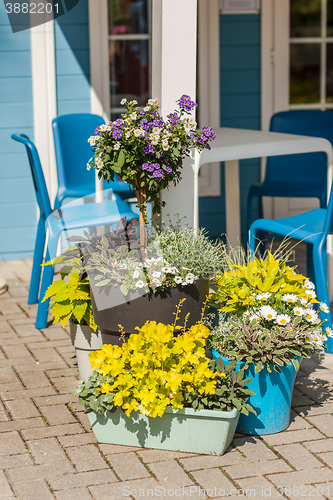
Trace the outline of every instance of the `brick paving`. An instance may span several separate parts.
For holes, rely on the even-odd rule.
[[[333,354],[326,354],[320,363],[317,359],[303,360],[296,382],[293,400],[292,420],[289,429],[276,435],[256,437],[236,435],[232,445],[224,456],[208,456],[97,443],[86,416],[71,393],[78,377],[74,348],[71,344],[68,330],[55,325],[42,330],[35,330],[34,321],[37,307],[26,304],[31,268],[31,261],[0,262],[0,273],[8,282],[9,290],[0,297],[0,499],[39,500],[115,500],[129,496],[134,499],[147,497],[168,498],[174,496],[201,500],[240,496],[247,498],[293,498],[326,499],[333,497]]]

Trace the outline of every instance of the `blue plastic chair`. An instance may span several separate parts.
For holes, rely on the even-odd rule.
[[[37,149],[25,134],[13,134],[11,138],[25,145],[27,152],[31,169],[37,202],[40,210],[40,215],[38,223],[28,300],[28,304],[34,304],[38,302],[38,294],[41,276],[41,269],[46,241],[46,235],[48,231],[48,242],[46,254],[46,261],[56,258],[57,247],[59,238],[62,231],[100,225],[115,224],[123,217],[130,219],[138,216],[131,211],[127,203],[116,196],[116,200],[105,201],[100,203],[89,203],[77,206],[68,206],[52,211],[44,176]],[[54,267],[50,265],[44,268],[40,289],[39,300],[36,322],[36,328],[47,328],[47,323],[49,300],[41,302],[48,288],[52,283],[54,272]]]
[[[326,245],[327,235],[332,232],[331,221],[332,223],[333,199],[332,188],[327,209],[323,208],[315,209],[299,215],[291,217],[279,219],[259,219],[253,222],[250,228],[250,234],[249,245],[251,254],[254,255],[256,244],[256,231],[262,230],[285,236],[289,236],[298,240],[303,240],[312,245],[312,258],[317,295],[320,302],[325,302],[329,307],[329,297],[327,285],[327,256]],[[321,312],[321,319],[327,319],[326,326],[332,329],[332,315]],[[333,353],[333,338],[328,338],[327,342],[328,352]]]
[[[60,208],[63,200],[67,197],[73,197],[78,198],[86,196],[95,191],[95,173],[94,169],[86,170],[87,163],[93,155],[93,150],[87,141],[90,136],[94,134],[95,129],[99,126],[105,123],[101,116],[87,113],[77,113],[75,114],[68,114],[59,116],[52,121],[55,149],[56,162],[58,179],[58,191],[55,200],[54,208]],[[110,188],[123,199],[133,197],[133,193],[129,189],[129,185],[123,181],[117,179],[112,182],[105,182],[104,189]]]
[[[252,201],[253,197],[259,197],[259,218],[263,218],[262,196],[285,197],[310,197],[319,199],[321,208],[325,208],[327,204],[327,159],[325,153],[305,153],[307,154],[287,155],[267,158],[266,174],[263,183],[251,185],[247,198],[246,229],[246,236],[251,225]],[[333,144],[333,113],[329,111],[311,110],[293,110],[277,113],[271,118],[270,131],[326,138]]]

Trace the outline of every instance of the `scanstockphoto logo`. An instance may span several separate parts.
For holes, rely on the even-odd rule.
[[[19,1],[13,1],[3,0],[13,33],[15,33],[38,26],[62,16],[73,9],[78,4],[80,0],[56,0],[28,1],[21,0]]]

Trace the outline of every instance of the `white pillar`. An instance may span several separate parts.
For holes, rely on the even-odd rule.
[[[153,9],[152,52],[152,98],[157,97],[161,107],[161,113],[164,118],[175,109],[176,101],[184,94],[188,94],[195,101],[196,97],[196,61],[197,39],[197,0],[153,0]],[[192,166],[193,160],[185,159],[183,166],[182,175],[183,179],[175,188],[172,184],[168,190],[163,190],[162,197],[167,206],[162,210],[162,220],[167,221],[165,216],[168,212],[172,216],[178,212],[181,217],[186,216],[185,222],[193,227],[193,204],[194,176]]]

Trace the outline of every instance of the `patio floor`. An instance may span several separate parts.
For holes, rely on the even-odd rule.
[[[36,306],[27,306],[27,296],[31,265],[29,261],[0,262],[0,275],[7,280],[10,290],[0,297],[0,499],[41,500],[103,500],[122,498],[131,494],[132,498],[181,496],[195,499],[216,498],[225,496],[266,497],[276,498],[282,495],[287,498],[309,497],[313,499],[333,497],[333,354],[327,354],[319,363],[317,359],[303,360],[294,391],[292,419],[289,429],[279,434],[257,437],[237,435],[227,453],[220,457],[97,444],[86,417],[71,393],[75,387],[78,373],[68,331],[56,325],[43,330],[36,330],[34,326]]]

